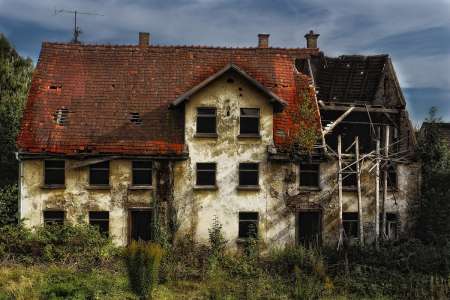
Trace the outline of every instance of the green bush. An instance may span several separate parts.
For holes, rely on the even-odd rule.
[[[224,237],[222,231],[222,226],[217,217],[218,216],[214,216],[213,221],[212,227],[208,229],[209,236],[209,240],[210,248],[212,255],[217,256],[223,256],[227,242],[227,241]]]
[[[125,249],[125,253],[124,255],[130,287],[141,299],[150,299],[152,291],[158,283],[158,273],[161,259],[163,255],[163,251],[159,244],[148,243],[141,241],[138,242],[134,241]]]
[[[6,225],[13,224],[17,224],[18,202],[18,188],[16,183],[11,185],[6,185],[0,188],[0,227]]]

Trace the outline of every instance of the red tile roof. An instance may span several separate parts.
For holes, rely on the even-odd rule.
[[[188,46],[128,46],[43,43],[38,63],[33,78],[17,142],[20,151],[30,153],[49,153],[70,155],[80,153],[146,155],[178,155],[184,152],[184,114],[182,109],[169,109],[169,105],[182,94],[231,63],[236,65],[275,94],[288,103],[283,112],[274,115],[274,137],[276,145],[284,144],[294,123],[288,111],[295,110],[309,86],[309,77],[298,72],[294,66],[294,60],[317,54],[318,49],[250,48],[223,48]],[[56,111],[61,108],[68,108],[68,115],[63,126],[54,121],[58,118]],[[143,122],[139,126],[130,121],[130,113],[138,113]],[[319,117],[317,112],[317,125],[320,126]]]

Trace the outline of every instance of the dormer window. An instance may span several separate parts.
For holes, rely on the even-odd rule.
[[[216,108],[206,107],[199,107],[201,108],[197,108],[197,124],[196,131],[197,135],[204,136],[215,136],[217,135],[216,128]]]
[[[259,128],[260,110],[257,108],[241,108],[240,111],[240,135],[243,136],[259,136]]]

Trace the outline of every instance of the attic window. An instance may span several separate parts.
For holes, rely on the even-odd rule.
[[[51,92],[57,92],[61,91],[62,85],[54,84],[52,84],[48,86],[48,90]]]
[[[57,124],[62,126],[66,125],[66,124],[68,120],[68,116],[69,112],[68,108],[63,107],[58,109],[57,109],[53,116],[56,123]]]
[[[140,125],[142,124],[142,120],[139,113],[137,112],[131,112],[130,115],[130,122],[136,125]]]

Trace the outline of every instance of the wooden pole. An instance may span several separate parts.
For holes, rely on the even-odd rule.
[[[344,232],[343,223],[343,208],[342,197],[343,199],[342,192],[342,155],[341,151],[342,151],[341,135],[338,135],[338,186],[338,190],[339,212],[339,233],[338,250],[342,244],[343,240],[343,230]]]
[[[379,246],[379,235],[380,231],[379,222],[379,186],[380,166],[380,141],[381,140],[377,139],[376,144],[376,175],[375,180],[376,178],[375,195],[375,241],[376,247],[378,250]]]
[[[384,239],[387,237],[386,232],[386,206],[388,191],[388,168],[389,146],[389,125],[385,125],[385,139],[384,146],[385,166],[383,172],[383,190],[382,211],[382,238]]]
[[[360,177],[359,146],[359,138],[360,137],[356,136],[355,141],[355,150],[356,164],[357,186],[358,205],[359,227],[359,234],[360,246],[364,245],[363,226],[363,217],[362,204],[361,183]]]

